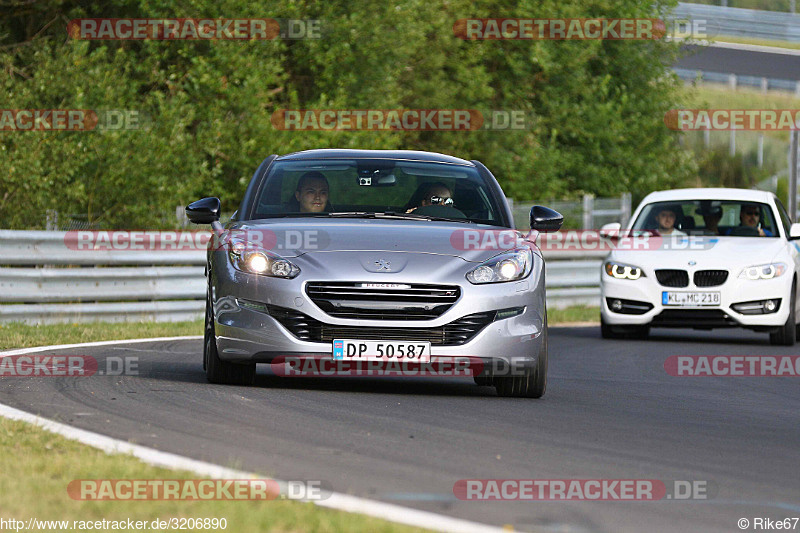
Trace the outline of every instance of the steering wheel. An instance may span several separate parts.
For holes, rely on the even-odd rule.
[[[730,235],[735,236],[743,236],[752,237],[759,236],[759,232],[758,229],[750,226],[737,226],[731,229]]]

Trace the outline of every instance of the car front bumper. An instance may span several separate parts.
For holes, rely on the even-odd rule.
[[[603,272],[601,284],[601,314],[604,322],[610,325],[647,325],[673,327],[689,327],[700,328],[734,326],[759,329],[783,326],[789,315],[789,297],[791,289],[792,277],[786,274],[775,279],[755,281],[733,277],[720,286],[708,287],[697,287],[690,283],[688,287],[678,288],[666,287],[659,284],[652,273],[637,280],[616,280]],[[662,304],[662,295],[664,291],[677,292],[720,292],[720,306],[666,306]],[[731,306],[745,302],[771,300],[781,300],[777,312],[765,314],[742,314]],[[644,314],[627,314],[613,311],[609,306],[609,301],[615,299],[644,302],[654,306]]]
[[[215,262],[212,273],[213,301],[216,339],[220,359],[242,363],[268,363],[279,357],[332,357],[332,341],[310,341],[299,338],[274,314],[290,312],[315,324],[320,323],[330,326],[369,328],[369,338],[374,338],[376,328],[385,331],[412,328],[437,328],[477,313],[516,309],[520,311],[516,316],[495,319],[484,326],[466,342],[456,345],[431,344],[432,362],[443,361],[461,357],[479,358],[490,361],[500,361],[513,365],[535,365],[542,346],[546,324],[543,262],[535,261],[533,272],[526,279],[514,282],[479,285],[472,285],[463,278],[455,284],[448,277],[440,283],[460,286],[461,293],[457,301],[442,315],[433,320],[359,320],[334,317],[321,310],[306,293],[306,283],[325,279],[331,275],[321,268],[317,271],[306,264],[301,276],[293,280],[254,275],[235,270],[224,260]],[[383,274],[364,272],[353,269],[335,280],[381,283],[436,283],[429,278],[431,272],[411,272],[400,274]],[[346,338],[359,339],[357,334]]]

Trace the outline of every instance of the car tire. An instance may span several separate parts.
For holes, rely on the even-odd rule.
[[[646,340],[649,336],[650,328],[649,326],[631,326],[628,331],[628,336],[632,339],[642,340]]]
[[[617,339],[621,337],[621,335],[615,331],[615,329],[610,325],[606,323],[601,314],[601,326],[600,324],[601,332],[601,337],[605,339]]]
[[[789,300],[789,315],[785,324],[776,331],[770,333],[770,344],[774,345],[789,346],[793,346],[796,342],[798,326],[795,322],[796,290],[796,281],[792,285],[791,294]]]
[[[253,385],[257,369],[255,364],[239,364],[223,361],[219,358],[215,335],[213,312],[209,290],[206,301],[204,336],[204,353],[203,366],[209,383],[235,385]]]
[[[543,332],[544,337],[537,360],[537,364],[533,367],[525,368],[522,376],[499,377],[495,376],[492,380],[497,392],[498,396],[503,397],[541,398],[546,391],[548,359],[548,330],[546,320]]]
[[[601,337],[605,339],[623,339],[625,338],[643,340],[647,339],[649,335],[650,326],[612,326],[606,323],[601,315]]]
[[[487,375],[482,375],[480,376],[473,376],[474,381],[476,385],[481,386],[491,386],[492,384],[492,377]]]

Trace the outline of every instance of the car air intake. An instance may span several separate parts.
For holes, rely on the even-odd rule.
[[[464,344],[470,340],[482,329],[495,319],[497,311],[482,312],[466,316],[439,327],[379,327],[345,326],[324,323],[295,310],[268,305],[267,312],[296,337],[305,341],[330,343],[334,338],[364,340],[428,341],[433,345],[452,346]]]
[[[709,287],[718,286],[724,284],[728,277],[728,271],[724,270],[701,270],[694,273],[694,284],[698,287]]]
[[[420,284],[349,282],[309,282],[306,286],[306,292],[313,302],[328,315],[339,318],[378,320],[428,320],[437,318],[449,309],[459,298],[460,290],[459,286]]]
[[[655,271],[656,277],[661,285],[669,287],[686,287],[689,283],[689,277],[687,271],[683,270],[660,269]]]

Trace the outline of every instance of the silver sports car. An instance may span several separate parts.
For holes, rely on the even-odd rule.
[[[418,371],[465,360],[476,384],[495,387],[499,396],[540,397],[545,393],[548,355],[544,260],[534,242],[539,232],[558,231],[564,217],[542,205],[531,208],[531,233],[516,232],[507,201],[495,178],[483,164],[436,153],[410,151],[312,150],[266,158],[251,179],[238,209],[224,228],[219,221],[221,200],[208,197],[190,204],[185,211],[192,222],[212,225],[207,268],[208,287],[205,325],[204,370],[212,383],[252,384],[258,363],[271,363],[274,370],[302,358],[326,363],[324,375],[348,374],[354,365]]]

